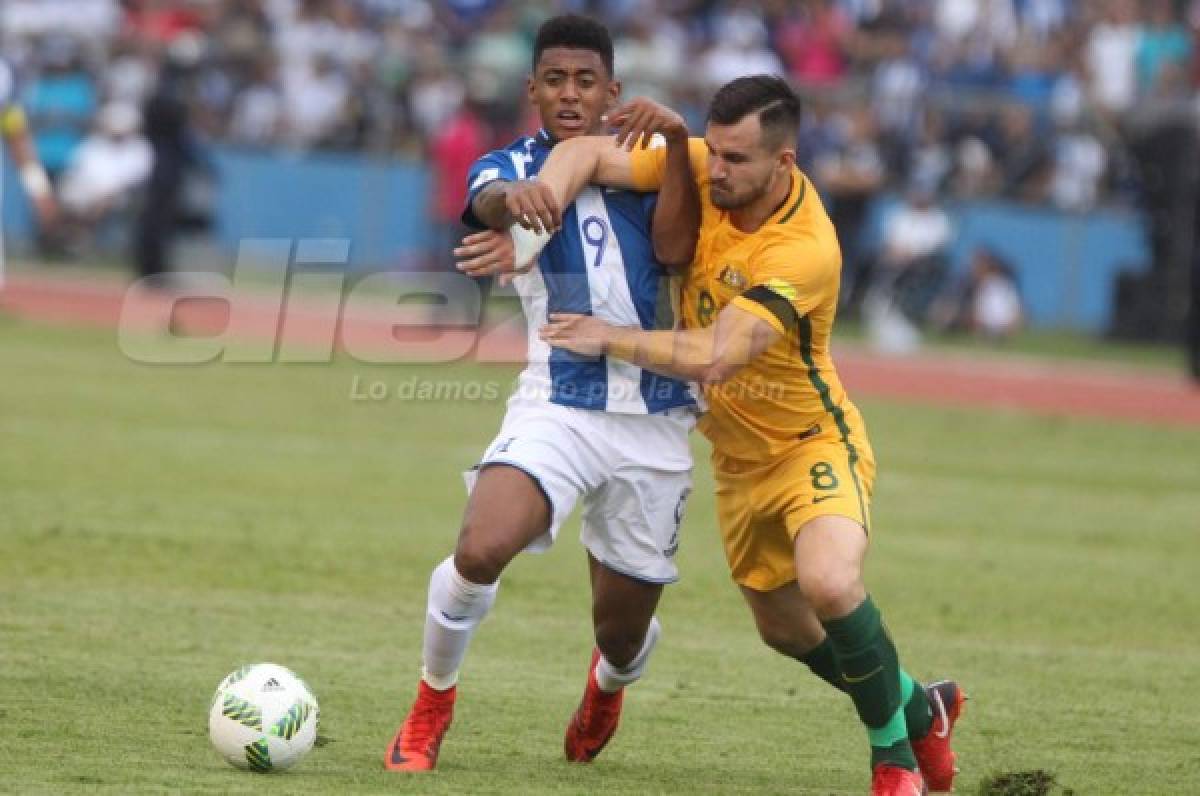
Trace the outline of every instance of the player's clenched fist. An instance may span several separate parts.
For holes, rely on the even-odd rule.
[[[686,123],[678,113],[654,101],[644,97],[639,97],[625,104],[609,115],[609,124],[618,128],[616,135],[616,144],[631,151],[639,142],[642,149],[648,148],[652,135],[661,134],[669,143],[686,141],[689,135]]]
[[[506,187],[505,198],[506,208],[515,223],[536,233],[552,233],[561,227],[561,210],[558,202],[550,188],[535,179],[513,181]]]

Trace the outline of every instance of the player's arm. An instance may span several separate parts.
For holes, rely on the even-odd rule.
[[[459,271],[471,277],[499,276],[503,279],[514,273],[528,270],[550,234],[545,230],[555,228],[562,223],[557,207],[552,207],[540,197],[549,196],[545,188],[532,180],[522,179],[510,153],[497,151],[483,156],[473,165],[468,175],[466,205],[461,220],[467,226],[479,231],[465,237],[453,251]],[[539,231],[526,228],[515,222],[530,208],[539,224]]]
[[[558,142],[554,147],[535,180],[547,190],[548,194],[559,207],[565,207],[573,201],[587,184],[594,183],[609,187],[631,189],[638,187],[633,180],[632,156],[630,152],[618,144],[614,136],[582,136]]]
[[[682,116],[670,109],[646,98],[638,98],[618,110],[612,117],[613,123],[620,126],[614,142],[632,152],[639,143],[642,151],[648,150],[653,135],[661,135],[665,143],[665,166],[659,187],[651,226],[654,255],[658,262],[671,268],[686,268],[693,260],[701,219],[700,195],[692,170],[688,129]]]
[[[586,356],[612,356],[669,377],[710,385],[723,384],[782,337],[782,333],[760,316],[731,303],[721,311],[713,325],[698,329],[656,331],[613,326],[591,315],[551,314],[547,325],[542,328],[540,335],[547,343]]]
[[[51,184],[37,154],[25,115],[18,105],[4,106],[0,103],[0,132],[11,155],[21,182],[37,213],[39,220],[43,225],[52,223],[57,214],[57,206],[54,200]]]

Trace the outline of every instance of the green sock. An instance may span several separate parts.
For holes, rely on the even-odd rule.
[[[901,697],[904,707],[905,720],[910,740],[924,738],[932,727],[932,711],[925,688],[922,684],[914,680],[902,667],[900,671],[901,687]],[[846,688],[842,682],[832,644],[827,636],[820,643],[799,660],[810,668],[813,673],[833,687],[844,692]]]
[[[866,727],[871,749],[871,767],[886,763],[916,770],[917,765],[909,742],[901,691],[901,678],[896,650],[884,627],[879,611],[869,596],[846,616],[823,623],[834,651],[843,685],[852,698],[861,721]]]
[[[904,670],[900,668],[901,691],[907,728],[910,740],[923,739],[931,729],[933,720],[932,711],[925,688],[921,683],[917,682]]]
[[[846,690],[841,680],[836,658],[833,647],[827,635],[820,643],[799,660],[810,668],[814,674],[835,688],[842,691]]]

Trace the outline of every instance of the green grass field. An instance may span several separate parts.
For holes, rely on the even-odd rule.
[[[352,385],[383,381],[393,391],[414,378],[483,380],[504,393],[514,371],[466,365],[412,368],[357,365],[144,366],[123,359],[109,334],[51,329],[0,319],[0,791],[428,793],[863,793],[866,789],[865,740],[847,701],[759,643],[719,554],[703,439],[680,558],[684,581],[667,591],[661,613],[665,634],[646,679],[631,690],[621,730],[595,766],[573,768],[561,761],[561,731],[580,694],[590,644],[585,560],[572,523],[551,554],[518,558],[467,660],[456,718],[437,774],[407,778],[383,773],[380,758],[415,689],[427,572],[451,549],[464,496],[460,473],[492,438],[503,402],[352,401]],[[958,737],[964,793],[995,772],[1046,769],[1077,794],[1200,793],[1200,635],[1200,432],[862,401],[882,469],[873,511],[878,532],[867,576],[911,671],[919,677],[957,676],[973,694]],[[273,659],[302,673],[319,696],[326,744],[294,771],[270,777],[234,771],[208,747],[205,716],[214,686],[236,664]]]

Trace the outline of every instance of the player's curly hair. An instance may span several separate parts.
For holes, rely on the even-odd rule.
[[[598,53],[610,77],[614,70],[614,49],[610,33],[604,25],[591,18],[574,14],[566,14],[550,18],[541,25],[536,35],[533,53],[533,67],[535,71],[543,52],[547,49],[557,47],[588,50]]]
[[[709,121],[721,125],[734,125],[752,113],[757,113],[763,133],[763,143],[770,148],[794,145],[799,135],[802,108],[800,99],[784,79],[776,76],[763,74],[737,78],[721,87],[711,101],[708,117]]]

